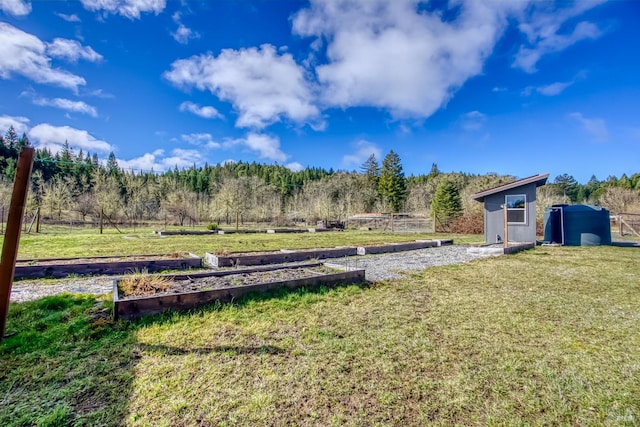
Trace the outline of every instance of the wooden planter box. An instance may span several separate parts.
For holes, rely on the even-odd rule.
[[[252,230],[248,229],[234,230],[223,230],[221,229],[217,231],[217,234],[223,235],[226,234],[255,234],[264,233],[267,231],[265,230]]]
[[[190,230],[168,231],[160,230],[158,231],[154,231],[154,234],[161,236],[188,235],[206,235],[217,234],[217,230]]]
[[[536,243],[519,243],[509,243],[509,245],[506,249],[502,244],[494,244],[479,246],[474,246],[467,248],[467,253],[473,254],[486,255],[496,256],[508,254],[513,254],[522,251],[535,248]]]
[[[275,264],[304,261],[316,259],[338,258],[340,257],[357,255],[357,247],[340,247],[338,248],[327,248],[304,250],[294,250],[290,251],[282,250],[277,252],[241,253],[231,253],[227,255],[217,255],[209,253],[205,253],[205,264],[209,266],[217,268],[221,267],[248,266]]]
[[[393,243],[361,247],[357,247],[357,255],[363,255],[389,253],[421,249],[438,246],[438,241],[415,241],[417,242],[397,243]]]
[[[277,233],[280,234],[303,233],[305,233],[309,232],[309,229],[291,228],[287,229],[267,229],[266,233],[273,234]]]
[[[118,281],[114,281],[113,295],[115,319],[132,319],[147,315],[157,314],[169,310],[183,311],[203,306],[216,301],[223,303],[230,302],[250,293],[263,292],[285,288],[290,290],[301,288],[313,289],[322,286],[334,286],[342,284],[362,283],[365,279],[365,270],[347,269],[338,265],[324,264],[332,268],[345,270],[331,274],[324,274],[290,280],[269,282],[240,286],[234,286],[210,290],[121,299],[119,294]],[[187,276],[191,278],[219,275],[237,275],[249,272],[281,270],[287,268],[301,268],[297,267],[289,267],[250,269],[250,270],[203,273]],[[304,267],[312,267],[322,265],[321,263],[308,264]],[[172,276],[177,280],[186,276]]]
[[[118,257],[112,256],[73,258],[54,258],[23,260],[19,260],[15,268],[15,278],[41,278],[46,277],[61,278],[70,275],[114,275],[128,273],[136,271],[146,271],[151,272],[165,270],[198,268],[202,267],[202,258],[190,253],[179,257],[172,257],[168,255],[135,255]],[[153,257],[153,259],[145,259]]]

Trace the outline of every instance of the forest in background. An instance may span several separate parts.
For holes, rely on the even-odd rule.
[[[391,150],[381,162],[372,155],[357,171],[348,171],[308,167],[300,171],[293,171],[281,165],[238,162],[170,170],[162,172],[125,170],[119,167],[115,156],[112,152],[104,162],[94,153],[75,152],[66,141],[62,149],[54,154],[47,148],[36,148],[28,202],[25,215],[31,219],[38,208],[43,219],[53,222],[95,222],[101,214],[114,224],[137,224],[155,222],[182,226],[214,223],[267,223],[276,225],[313,224],[318,220],[343,220],[356,213],[369,212],[400,212],[419,217],[436,217],[453,232],[482,232],[482,204],[471,200],[471,194],[513,181],[516,177],[491,173],[477,175],[460,172],[441,172],[434,163],[425,174],[405,176],[399,156]],[[640,212],[640,172],[629,176],[610,176],[601,181],[594,176],[584,185],[567,174],[559,175],[537,190],[539,216],[546,206],[559,203],[586,203],[606,207],[613,213]],[[19,136],[11,126],[0,138],[0,205],[4,213],[8,207],[19,151],[30,143],[26,135]]]

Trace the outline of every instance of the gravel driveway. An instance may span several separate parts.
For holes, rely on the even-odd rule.
[[[366,279],[373,282],[398,278],[402,277],[401,271],[411,271],[420,270],[434,266],[465,263],[480,258],[486,257],[486,255],[468,254],[465,246],[452,245],[397,253],[359,256],[326,260],[331,263],[366,269]],[[22,302],[62,293],[107,294],[112,291],[114,277],[110,276],[93,276],[95,277],[62,279],[57,283],[52,284],[36,280],[32,281],[21,281],[13,284],[11,298],[12,302]]]
[[[467,254],[467,246],[451,245],[453,246],[446,246],[394,253],[343,258],[328,261],[332,263],[366,269],[365,278],[371,282],[400,278],[404,276],[399,272],[421,270],[435,266],[465,263],[480,258],[488,257],[487,255],[473,254]]]

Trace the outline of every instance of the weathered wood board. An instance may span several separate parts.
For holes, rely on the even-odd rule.
[[[204,261],[206,265],[217,268],[222,267],[245,266],[274,264],[278,264],[290,262],[299,262],[308,260],[319,259],[337,258],[347,256],[352,256],[357,255],[357,247],[340,247],[338,248],[324,248],[307,250],[270,252],[266,252],[253,254],[249,253],[231,253],[224,255],[219,255],[206,253]]]
[[[124,299],[119,298],[118,282],[114,281],[113,295],[114,305],[114,319],[133,319],[147,315],[158,314],[168,310],[183,311],[203,306],[216,301],[223,303],[230,302],[250,293],[263,292],[285,288],[290,290],[301,288],[313,289],[322,286],[336,286],[342,284],[359,283],[365,281],[365,270],[353,270],[291,280],[262,283],[244,286],[238,286],[202,291]],[[230,274],[239,274],[239,272],[224,272]]]
[[[22,265],[16,265],[15,272],[15,278],[41,278],[45,277],[62,278],[73,274],[78,275],[114,275],[142,271],[152,272],[164,270],[182,270],[202,267],[202,258],[192,254],[179,257],[172,257],[168,255],[160,255],[161,259],[157,255],[141,255],[123,256],[121,261],[105,261],[109,258],[114,258],[114,256],[88,257],[79,258],[83,261],[89,260],[89,262],[72,262],[78,258],[54,258],[27,260],[21,260]],[[154,259],[136,259],[134,258],[157,257]],[[42,264],[37,263],[45,261],[54,263]]]
[[[357,247],[357,255],[364,255],[388,253],[415,250],[438,246],[438,242],[434,241],[415,241],[417,242],[397,243],[390,243],[386,244],[361,247]]]

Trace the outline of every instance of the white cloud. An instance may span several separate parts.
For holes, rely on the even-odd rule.
[[[482,129],[487,120],[487,116],[484,114],[476,110],[467,113],[462,116],[460,122],[463,129],[467,131],[477,131]]]
[[[260,158],[283,162],[287,160],[288,156],[280,150],[280,142],[278,137],[265,135],[263,134],[249,133],[246,138],[242,140],[242,143],[252,151],[257,152]]]
[[[583,129],[594,137],[596,141],[601,142],[605,142],[610,140],[610,136],[604,120],[599,118],[592,118],[592,119],[584,117],[581,113],[577,112],[569,113],[569,117],[575,120],[582,125]]]
[[[78,41],[74,40],[59,38],[55,38],[52,43],[47,43],[47,53],[53,57],[67,59],[73,62],[77,62],[78,59],[83,59],[92,62],[97,62],[102,60],[103,56],[94,51],[90,46],[82,46]]]
[[[75,14],[67,15],[69,14],[60,13],[56,13],[57,16],[66,21],[76,23],[81,22],[81,19]]]
[[[130,19],[139,19],[142,13],[149,13],[151,12],[157,15],[163,11],[166,5],[166,0],[80,0],[86,10],[99,11],[101,10],[107,13],[120,15]]]
[[[46,45],[39,39],[8,24],[0,22],[0,78],[9,79],[14,74],[21,75],[38,83],[54,85],[71,89],[76,92],[78,87],[86,84],[85,79],[64,70],[51,67],[51,60],[46,54]]]
[[[126,170],[141,171],[149,171],[162,172],[166,169],[162,164],[157,162],[157,155],[152,153],[146,153],[141,156],[131,159],[127,160],[121,159],[117,159],[119,167]]]
[[[204,159],[202,155],[199,150],[185,149],[176,148],[172,150],[172,154],[170,157],[166,157],[162,159],[162,164],[167,168],[172,168],[177,166],[179,168],[191,167],[195,164],[198,165],[203,163]]]
[[[187,101],[180,104],[179,109],[182,112],[188,111],[198,116],[205,118],[224,118],[224,116],[217,111],[218,110],[211,106],[200,106],[194,103]]]
[[[89,105],[82,101],[73,101],[68,99],[58,98],[49,99],[47,98],[34,98],[33,101],[34,104],[40,106],[48,106],[57,108],[62,109],[67,111],[76,112],[89,115],[93,117],[97,117],[97,111],[95,107]]]
[[[582,21],[576,24],[572,31],[565,33],[559,33],[566,28],[567,21],[604,2],[604,0],[582,0],[575,2],[568,7],[556,9],[556,4],[547,2],[536,2],[532,8],[532,13],[519,25],[519,29],[527,36],[528,46],[522,46],[516,55],[513,66],[530,73],[537,71],[536,66],[539,60],[545,55],[561,51],[582,40],[589,39],[595,39],[603,33],[595,24],[587,21]]]
[[[491,3],[476,1],[457,3],[451,7],[460,6],[459,14],[452,20],[444,20],[441,13],[419,10],[417,1],[348,1],[312,0],[310,7],[299,12],[293,18],[293,33],[303,36],[313,36],[327,40],[326,53],[329,62],[315,68],[323,90],[322,98],[326,105],[345,108],[353,106],[369,106],[389,109],[395,118],[421,118],[429,116],[447,102],[455,91],[468,79],[482,72],[483,62],[491,53],[495,44],[507,25],[506,14],[526,7],[522,2],[497,2]]]
[[[558,82],[536,88],[537,92],[545,96],[554,96],[559,94],[574,83],[573,81],[569,82]]]
[[[181,135],[181,139],[193,145],[202,146],[207,148],[216,149],[221,147],[222,145],[214,140],[211,134],[207,133],[193,133],[191,134],[185,134]]]
[[[28,15],[31,11],[31,3],[27,0],[0,0],[0,9],[6,14],[17,16],[21,16]]]
[[[289,156],[280,150],[280,139],[276,136],[271,136],[263,134],[249,133],[245,138],[227,139],[223,142],[222,147],[226,149],[229,149],[236,146],[242,146],[257,154],[259,158],[282,162],[286,161]]]
[[[2,115],[0,118],[0,135],[4,135],[4,134],[11,125],[19,136],[20,135],[27,132],[28,128],[29,119],[25,117],[21,116],[14,116]]]
[[[208,90],[220,99],[231,102],[239,115],[235,126],[261,129],[268,125],[286,118],[298,123],[318,122],[319,118],[319,110],[312,104],[313,98],[311,87],[305,79],[304,70],[296,64],[292,56],[286,53],[280,56],[272,45],[263,45],[259,48],[250,48],[237,50],[225,49],[216,57],[209,53],[175,61],[172,65],[170,71],[165,72],[164,77],[175,85],[186,87],[195,87],[200,90]]]
[[[196,39],[200,37],[200,34],[192,30],[184,25],[181,21],[181,14],[177,11],[172,17],[173,21],[178,25],[178,27],[175,32],[171,33],[172,37],[179,43],[183,44],[187,44],[191,39]]]
[[[114,98],[114,95],[104,92],[103,89],[97,89],[89,92],[87,92],[83,95],[106,99],[110,98]]]
[[[360,166],[369,158],[372,153],[380,163],[381,158],[381,150],[378,146],[373,143],[363,139],[358,141],[353,144],[355,151],[350,154],[344,155],[342,161],[344,165],[355,165]]]
[[[497,93],[502,92],[506,92],[507,90],[507,88],[503,87],[494,87],[492,90],[492,92]]]
[[[179,25],[175,32],[171,33],[172,37],[179,43],[183,44],[187,44],[190,39],[200,38],[200,35],[189,28],[188,28],[183,24],[179,24]]]
[[[146,153],[141,156],[129,160],[117,159],[121,168],[137,171],[150,171],[161,172],[178,167],[178,169],[193,167],[193,165],[200,166],[206,161],[201,154],[196,150],[190,150],[177,148],[172,150],[170,156],[165,156],[164,150],[160,149],[150,153]]]
[[[534,91],[544,96],[555,96],[561,93],[567,88],[575,83],[575,81],[568,82],[556,82],[548,85],[538,86],[529,86],[525,87],[521,93],[522,96],[530,96]]]
[[[304,166],[298,162],[292,162],[287,164],[284,166],[292,171],[296,172],[300,171],[304,169]]]
[[[113,147],[105,141],[97,139],[86,131],[66,126],[55,126],[44,123],[35,126],[28,132],[28,136],[35,146],[39,148],[46,147],[55,152],[59,151],[66,140],[72,148],[86,151],[107,153],[113,150]]]

